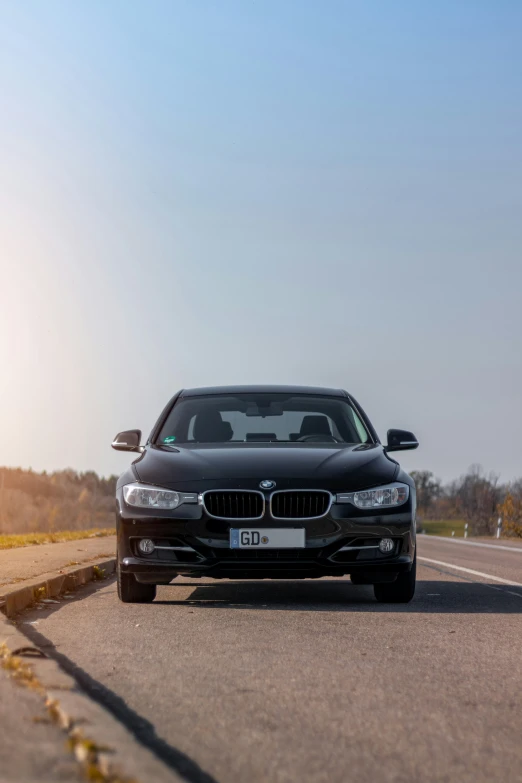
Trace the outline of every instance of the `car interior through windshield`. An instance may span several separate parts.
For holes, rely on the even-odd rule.
[[[165,445],[198,443],[299,442],[362,444],[370,440],[369,434],[362,420],[347,399],[277,394],[266,395],[245,394],[240,396],[233,395],[194,397],[179,400],[174,404],[159,434],[157,443]]]

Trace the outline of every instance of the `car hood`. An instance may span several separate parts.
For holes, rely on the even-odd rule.
[[[381,444],[373,444],[356,446],[287,444],[229,444],[170,448],[158,445],[149,445],[133,465],[138,480],[183,491],[200,491],[219,488],[258,488],[259,482],[264,479],[275,480],[278,489],[315,487],[338,491],[351,491],[373,486],[393,480],[399,468],[398,464],[387,456]]]

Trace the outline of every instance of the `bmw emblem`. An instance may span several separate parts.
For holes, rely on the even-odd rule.
[[[261,489],[267,490],[274,489],[276,485],[275,481],[269,480],[262,480],[259,485]]]

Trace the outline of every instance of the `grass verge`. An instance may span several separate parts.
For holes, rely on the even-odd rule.
[[[465,521],[462,519],[448,520],[422,520],[422,528],[424,532],[430,535],[443,536],[447,536],[451,537],[454,530],[455,537],[463,537]]]
[[[110,536],[115,534],[114,528],[94,528],[86,530],[62,531],[51,533],[37,533],[0,535],[0,550],[5,549],[52,543],[59,543],[89,538]]]

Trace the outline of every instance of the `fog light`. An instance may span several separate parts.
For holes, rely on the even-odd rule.
[[[155,551],[155,547],[154,542],[150,539],[144,539],[139,540],[138,547],[141,553],[146,554],[150,554]]]
[[[388,554],[393,551],[395,545],[392,539],[386,538],[380,540],[379,546],[379,550],[384,554]]]

